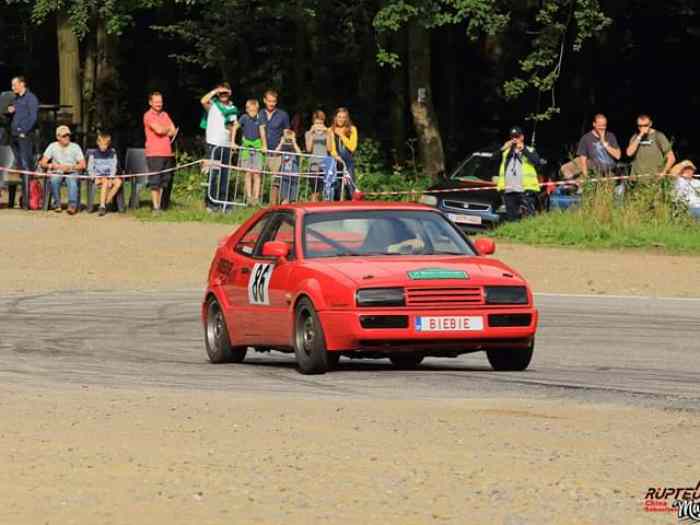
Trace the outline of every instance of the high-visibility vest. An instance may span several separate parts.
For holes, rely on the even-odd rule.
[[[522,184],[524,191],[539,191],[540,188],[535,167],[525,155],[521,155],[522,165],[522,173],[523,177]],[[502,161],[500,167],[497,185],[498,191],[504,191],[506,185],[505,178],[505,174],[507,158],[509,154],[509,150],[507,149],[502,154]],[[528,151],[533,151],[533,149],[528,147]]]

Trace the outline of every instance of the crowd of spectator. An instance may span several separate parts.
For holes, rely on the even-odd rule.
[[[217,170],[206,165],[211,173],[203,196],[207,210],[218,211],[225,208],[231,198],[231,172],[233,167],[242,174],[245,204],[258,207],[265,199],[272,204],[292,202],[300,198],[301,155],[309,156],[307,177],[312,180],[310,199],[340,198],[341,187],[346,186],[346,198],[355,184],[342,185],[327,181],[325,174],[329,165],[333,164],[332,173],[346,173],[352,179],[354,172],[353,156],[358,144],[357,128],[353,125],[347,108],[338,108],[329,127],[324,112],[316,111],[313,115],[313,124],[304,137],[305,152],[301,148],[287,112],[277,107],[279,95],[275,90],[264,92],[262,111],[258,99],[250,98],[245,103],[245,112],[241,115],[233,101],[230,84],[222,82],[200,99],[204,112],[200,125],[203,131],[207,149],[207,158],[216,160]],[[87,175],[100,189],[99,216],[104,216],[124,184],[118,174],[118,161],[108,133],[99,131],[95,147],[84,153],[79,144],[71,140],[72,132],[68,126],[61,125],[56,128],[55,141],[50,144],[36,162],[33,137],[38,121],[39,102],[22,76],[12,80],[13,98],[7,109],[11,119],[11,146],[15,161],[14,169],[29,172],[41,169],[47,171],[49,192],[44,197],[55,212],[62,212],[61,187],[66,184],[68,192],[67,214],[74,215],[80,211],[80,176]],[[153,91],[148,98],[148,109],[142,118],[145,140],[144,151],[153,213],[158,214],[169,206],[175,168],[173,144],[179,130],[165,109],[163,93]],[[21,176],[23,206],[28,208],[29,176]],[[268,194],[263,196],[265,175],[272,176]],[[7,177],[0,173],[0,192]],[[324,191],[326,183],[332,185],[332,192]]]
[[[652,118],[646,114],[640,114],[637,119],[637,131],[630,138],[625,152],[630,161],[628,172],[621,163],[622,150],[614,133],[607,130],[607,117],[599,113],[594,116],[591,130],[583,135],[578,143],[575,160],[562,165],[560,171],[565,179],[576,180],[576,186],[580,188],[584,181],[592,177],[620,177],[614,192],[621,198],[629,184],[622,176],[627,175],[638,178],[654,178],[673,177],[674,200],[686,206],[693,217],[700,217],[700,182],[695,177],[695,166],[689,160],[677,164],[670,140],[662,132],[653,128]],[[533,148],[525,145],[525,135],[521,128],[516,126],[510,130],[510,136],[501,149],[503,155],[497,184],[498,190],[502,192],[508,220],[518,220],[535,212],[535,205],[540,188],[537,170],[545,164]]]
[[[243,115],[234,104],[230,85],[224,81],[200,98],[204,113],[200,126],[204,130],[208,158],[216,161],[217,169],[209,176],[204,198],[207,209],[213,212],[226,207],[230,198],[231,169],[242,172],[245,204],[258,207],[264,200],[264,176],[272,175],[267,200],[272,204],[293,202],[299,199],[301,157],[306,156],[311,187],[310,200],[350,198],[354,189],[354,155],[358,146],[358,133],[347,108],[339,107],[329,123],[324,112],[314,111],[311,127],[303,133],[303,151],[299,144],[299,122],[290,122],[289,114],[278,106],[279,95],[274,89],[263,93],[263,108],[256,98],[247,99]],[[118,173],[118,160],[109,133],[99,132],[95,147],[85,155],[79,145],[72,141],[70,127],[63,125],[56,127],[56,138],[40,156],[38,167],[48,171],[50,208],[62,213],[61,186],[66,183],[68,190],[68,214],[73,215],[80,210],[79,175],[86,173],[100,189],[98,216],[104,216],[124,184]],[[671,143],[661,131],[655,129],[650,115],[642,114],[637,117],[637,131],[632,135],[624,152],[631,161],[630,175],[635,176],[673,176],[675,198],[686,205],[693,216],[700,217],[700,183],[695,177],[695,165],[688,161],[677,163]],[[527,146],[522,128],[514,126],[501,150],[502,155],[496,188],[502,192],[508,220],[516,220],[534,213],[540,186],[537,170],[545,164],[533,147]],[[179,130],[164,108],[163,94],[154,91],[148,98],[148,108],[143,117],[146,161],[153,213],[158,214],[169,206],[175,167],[173,144]],[[562,166],[561,171],[565,178],[619,175],[618,168],[623,152],[614,133],[608,130],[606,115],[598,114],[593,117],[592,129],[579,140],[575,160]],[[13,97],[6,110],[11,117],[10,138],[16,169],[30,172],[35,169],[33,134],[37,124],[39,103],[23,77],[15,77],[11,84]],[[21,177],[23,197],[29,195],[29,177]],[[338,184],[336,175],[343,172],[348,183]],[[8,173],[0,173],[0,192]],[[624,193],[626,183],[619,183],[619,193]],[[29,199],[22,198],[25,209]]]

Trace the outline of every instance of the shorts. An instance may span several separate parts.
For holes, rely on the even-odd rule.
[[[282,161],[281,155],[277,154],[269,154],[266,163],[267,171],[271,172],[272,180],[272,187],[280,188],[280,173]]]
[[[146,157],[147,165],[149,172],[159,172],[173,168],[175,166],[174,157]],[[166,173],[159,173],[148,177],[148,187],[152,189],[167,188],[173,176],[173,172],[170,171]]]
[[[258,151],[244,150],[248,154],[244,159],[244,152],[243,150],[239,152],[238,166],[246,170],[256,171],[260,172],[263,168],[264,156],[262,152]],[[251,172],[245,172],[247,174]]]

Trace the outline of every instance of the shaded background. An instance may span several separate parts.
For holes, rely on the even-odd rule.
[[[403,114],[406,134],[397,141],[402,144],[414,134],[407,99],[396,94],[391,70],[376,64],[376,37],[371,25],[378,2],[358,2],[356,6],[339,9],[334,2],[321,3],[315,18],[300,21],[281,15],[262,17],[232,10],[220,15],[227,21],[211,31],[228,31],[231,37],[198,63],[183,61],[181,57],[201,51],[192,40],[153,28],[194,20],[206,24],[206,14],[199,9],[174,5],[139,12],[120,40],[116,68],[120,77],[110,124],[121,147],[142,145],[141,118],[149,91],[157,89],[165,93],[167,109],[182,128],[183,148],[194,149],[199,142],[200,96],[223,78],[233,84],[235,101],[241,108],[248,97],[261,97],[265,87],[277,87],[281,93],[280,105],[292,114],[299,113],[308,126],[311,112],[318,107],[330,114],[336,106],[349,106],[362,137],[372,137],[380,141],[388,161],[410,157],[410,150],[396,151],[396,128],[391,126],[391,108],[398,104]],[[537,147],[549,157],[564,158],[589,126],[593,113],[607,113],[610,127],[624,146],[635,129],[635,116],[640,112],[650,112],[657,127],[673,139],[680,158],[695,157],[699,146],[695,120],[700,101],[695,53],[700,41],[700,15],[694,10],[694,2],[676,0],[668,2],[602,2],[603,10],[614,21],[601,35],[586,43],[580,53],[566,52],[555,96],[562,113],[537,126]],[[531,134],[534,124],[523,117],[549,104],[548,93],[540,99],[532,93],[508,103],[502,95],[502,83],[518,73],[518,61],[529,50],[529,19],[519,20],[515,10],[511,26],[497,39],[467,40],[465,25],[443,27],[432,32],[432,89],[449,168],[476,148],[502,141],[508,127],[518,122]],[[8,90],[12,75],[26,74],[32,89],[44,103],[58,103],[58,67],[55,19],[36,26],[27,15],[27,7],[20,5],[0,6],[0,86]]]

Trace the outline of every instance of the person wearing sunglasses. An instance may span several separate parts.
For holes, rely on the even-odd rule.
[[[670,142],[664,134],[652,127],[653,123],[649,115],[642,114],[637,117],[637,132],[631,137],[626,152],[628,156],[632,158],[631,175],[655,175],[662,176],[667,174],[676,161]]]

